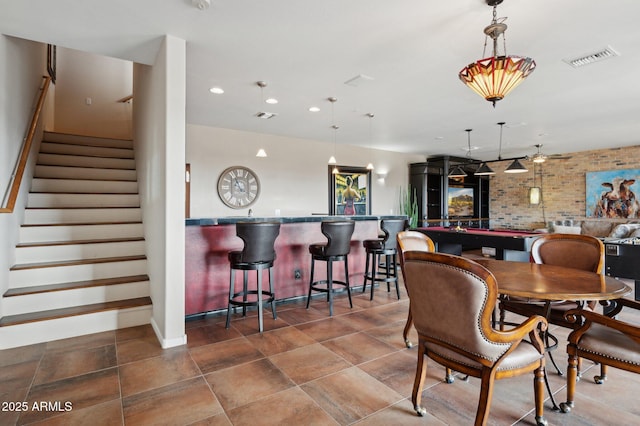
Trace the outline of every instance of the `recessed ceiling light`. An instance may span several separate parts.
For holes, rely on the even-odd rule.
[[[312,112],[319,112],[320,110],[320,108],[315,106],[313,106],[309,108],[309,111]]]
[[[222,88],[218,87],[212,87],[208,90],[212,93],[215,94],[223,94],[224,92],[224,90]]]
[[[266,99],[265,102],[269,104],[277,104],[278,102],[278,100],[274,98],[268,98],[270,99]]]

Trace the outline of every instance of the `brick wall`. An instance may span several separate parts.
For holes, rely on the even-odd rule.
[[[521,174],[508,174],[502,173],[510,162],[492,163],[491,167],[496,171],[496,175],[491,176],[490,195],[490,209],[491,227],[497,228],[530,229],[543,228],[548,221],[563,219],[586,220],[585,189],[585,176],[587,172],[621,169],[640,169],[640,145],[622,148],[579,152],[567,154],[571,159],[551,159],[539,166],[535,165],[535,184],[542,187],[542,203],[536,206],[528,204],[528,188],[534,185],[534,164],[530,161],[522,161],[530,172]]]

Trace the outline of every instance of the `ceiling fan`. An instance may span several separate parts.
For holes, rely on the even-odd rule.
[[[537,152],[532,156],[529,159],[535,163],[542,163],[546,161],[546,160],[563,159],[569,159],[573,157],[569,156],[565,156],[558,154],[545,155],[541,151],[542,144],[535,144],[537,145],[533,145],[537,148]]]

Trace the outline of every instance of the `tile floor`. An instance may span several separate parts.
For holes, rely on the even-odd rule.
[[[416,348],[406,349],[401,336],[408,306],[406,292],[398,302],[393,292],[376,289],[374,301],[369,301],[369,294],[354,290],[353,309],[349,309],[345,294],[336,297],[334,317],[329,318],[325,299],[315,298],[307,311],[303,301],[279,304],[277,321],[266,312],[264,335],[257,334],[257,319],[251,311],[248,317],[235,316],[230,329],[225,329],[223,315],[186,322],[188,346],[162,350],[149,325],[13,349],[0,351],[0,425],[29,424],[66,425],[252,425],[411,425],[469,425],[474,421],[480,381],[458,379],[452,384],[443,383],[444,368],[430,361],[423,400],[429,414],[422,418],[417,416],[410,401],[416,361]],[[550,425],[623,425],[640,424],[640,376],[611,369],[606,385],[595,385],[590,378],[598,368],[586,361],[584,379],[578,383],[575,410],[570,414],[554,413],[548,400],[545,404],[545,415]],[[497,382],[489,422],[493,425],[534,425],[532,377],[526,376]],[[559,403],[565,396],[565,384],[548,363],[552,388]],[[558,349],[556,356],[562,366],[566,362],[564,352]],[[556,329],[556,335],[565,340],[566,330]]]

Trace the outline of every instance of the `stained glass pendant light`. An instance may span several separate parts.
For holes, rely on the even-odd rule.
[[[502,99],[517,86],[535,70],[536,64],[532,58],[517,56],[508,56],[506,52],[506,44],[504,36],[507,26],[502,19],[499,23],[496,17],[498,4],[501,4],[503,0],[486,0],[486,4],[493,7],[493,18],[491,24],[484,29],[485,36],[485,51],[483,51],[483,58],[469,64],[459,72],[459,79],[477,93],[495,106],[496,102]],[[487,37],[492,39],[493,56],[485,57]],[[498,55],[498,40],[501,35],[504,46],[502,55]]]

